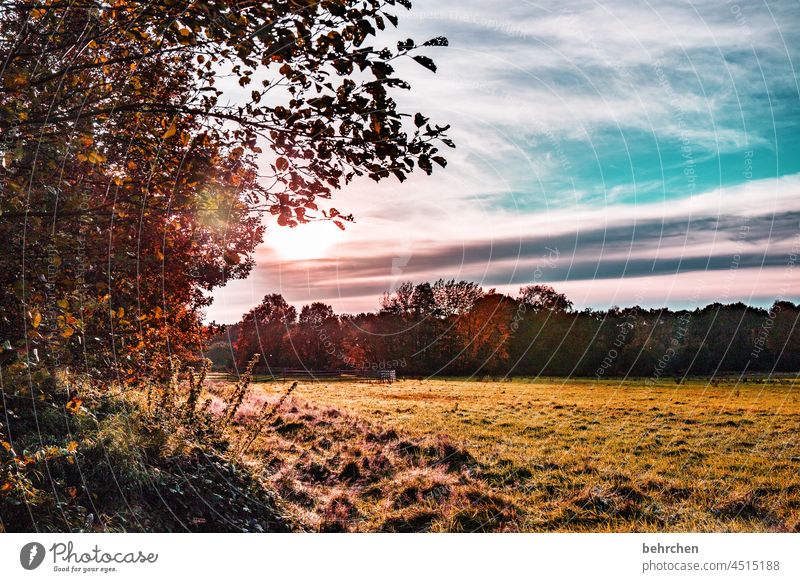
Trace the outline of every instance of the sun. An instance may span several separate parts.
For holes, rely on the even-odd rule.
[[[292,228],[277,226],[268,230],[265,239],[266,245],[276,251],[281,258],[286,261],[301,261],[328,257],[332,249],[339,241],[343,233],[340,229],[330,222],[312,222]]]

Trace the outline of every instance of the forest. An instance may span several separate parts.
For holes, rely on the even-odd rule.
[[[441,279],[433,283],[403,283],[381,298],[378,312],[336,315],[330,305],[318,302],[303,306],[299,314],[280,294],[269,294],[240,321],[214,335],[206,353],[219,370],[243,370],[253,354],[262,355],[257,369],[264,374],[284,369],[328,370],[335,369],[396,369],[398,376],[552,376],[674,378],[757,372],[796,372],[800,367],[800,333],[797,324],[800,308],[790,301],[777,301],[769,308],[715,303],[691,310],[647,309],[639,307],[573,310],[571,300],[548,285],[531,285],[521,288],[517,298],[482,288],[476,283]]]

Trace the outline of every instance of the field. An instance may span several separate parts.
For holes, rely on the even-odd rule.
[[[345,382],[301,383],[259,427],[259,412],[273,406],[288,390],[290,383],[253,383],[232,429],[242,460],[273,487],[281,501],[304,530],[330,531],[800,531],[800,397],[796,380],[711,384],[699,381],[648,386],[636,381],[619,382],[541,379],[494,382],[447,380],[405,380],[389,385]],[[229,390],[229,382],[219,375],[211,380],[209,391],[215,399]]]

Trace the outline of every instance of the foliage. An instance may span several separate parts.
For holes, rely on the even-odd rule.
[[[138,379],[147,371],[169,376],[169,356],[195,360],[206,335],[199,321],[211,289],[248,274],[253,265],[252,252],[265,233],[261,215],[272,216],[279,225],[291,226],[311,220],[332,220],[342,227],[351,218],[327,203],[334,191],[361,175],[379,180],[392,176],[402,180],[417,167],[430,175],[434,164],[446,165],[438,147],[451,145],[445,131],[422,115],[399,112],[391,93],[410,87],[393,73],[395,60],[409,58],[434,71],[435,65],[417,49],[447,45],[441,37],[419,45],[410,39],[391,49],[367,43],[381,29],[397,25],[396,8],[411,6],[406,0],[282,2],[211,1],[198,3],[78,0],[26,1],[6,3],[0,13],[0,52],[3,64],[0,88],[0,235],[6,244],[0,271],[0,338],[27,360],[54,370],[79,362],[91,376]],[[247,95],[231,104],[225,85],[231,80]]]
[[[714,304],[692,310],[644,309],[637,307],[622,309],[572,311],[572,301],[552,288],[540,285],[521,288],[519,298],[481,289],[476,283],[438,280],[434,284],[405,282],[380,298],[380,312],[335,316],[330,306],[318,303],[303,307],[299,321],[295,321],[294,310],[281,296],[268,295],[262,304],[216,338],[217,353],[223,353],[228,333],[236,337],[237,366],[243,368],[252,353],[262,353],[267,363],[258,370],[264,374],[281,368],[318,370],[352,368],[396,368],[399,375],[548,375],[609,377],[632,376],[656,380],[737,372],[795,372],[800,369],[800,330],[796,327],[800,308],[791,302],[779,301],[768,309],[747,306]],[[224,359],[216,359],[217,369],[231,369]]]

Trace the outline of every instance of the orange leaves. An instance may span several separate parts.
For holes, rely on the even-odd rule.
[[[33,328],[36,329],[39,327],[42,321],[42,315],[37,309],[29,313],[29,317]]]
[[[28,77],[23,73],[17,73],[15,74],[9,74],[4,77],[4,83],[6,88],[11,89],[20,89],[26,87],[28,84]]]
[[[162,136],[162,139],[168,139],[174,135],[176,134],[177,128],[175,121],[173,121],[167,130]]]
[[[70,453],[74,453],[77,451],[78,447],[78,443],[75,441],[69,441],[66,446],[66,450]]]
[[[76,415],[80,412],[83,401],[77,397],[73,397],[65,406],[66,410],[72,414]],[[75,444],[76,449],[78,444]]]
[[[82,162],[87,162],[93,164],[99,164],[106,161],[106,157],[98,151],[92,151],[87,154],[81,153],[77,154],[77,159]]]
[[[60,336],[65,339],[69,339],[74,335],[76,328],[81,327],[79,320],[66,310],[69,308],[69,303],[66,299],[62,299],[57,302],[58,307],[64,311],[64,314],[56,316],[56,324],[58,329],[61,330]]]

